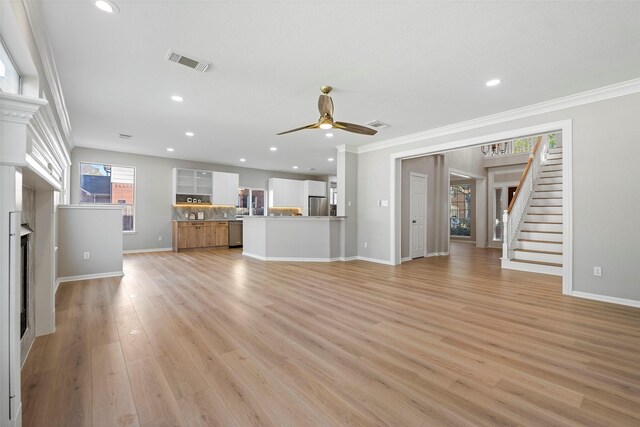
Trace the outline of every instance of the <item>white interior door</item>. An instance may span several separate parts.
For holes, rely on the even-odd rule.
[[[425,256],[426,250],[426,176],[421,174],[411,173],[410,182],[410,243],[411,247],[410,254],[411,259]]]

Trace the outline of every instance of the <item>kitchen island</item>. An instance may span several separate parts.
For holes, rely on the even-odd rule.
[[[344,260],[344,217],[314,216],[244,216],[243,227],[244,243],[243,255],[263,260],[280,261],[298,261],[321,262]]]

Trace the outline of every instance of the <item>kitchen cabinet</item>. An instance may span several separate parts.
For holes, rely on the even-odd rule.
[[[238,206],[239,175],[234,173],[217,172],[213,172],[213,180],[212,203],[215,205],[223,205]]]
[[[224,247],[228,246],[228,221],[173,221],[172,226],[172,245],[173,251],[178,251],[188,249]]]
[[[270,178],[268,181],[268,189],[269,193],[268,198],[269,207],[294,207],[301,208],[305,206],[304,195],[304,181],[278,178]]]
[[[308,196],[319,197],[326,197],[326,191],[327,183],[322,181],[314,181],[308,180],[304,182],[308,192]]]
[[[194,195],[211,196],[213,185],[213,173],[208,171],[174,168],[173,172],[174,176],[174,194]]]

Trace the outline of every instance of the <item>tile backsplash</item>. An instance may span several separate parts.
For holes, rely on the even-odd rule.
[[[300,213],[301,209],[297,208],[270,208],[269,207],[268,212],[270,216],[292,216],[297,213]]]
[[[235,218],[236,212],[236,208],[227,206],[179,206],[173,205],[171,208],[171,220],[188,220],[190,213],[204,212],[204,220],[223,219],[231,219]]]

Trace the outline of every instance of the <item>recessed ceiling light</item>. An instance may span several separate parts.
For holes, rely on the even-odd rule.
[[[183,102],[184,98],[178,95],[174,95],[170,97],[172,98],[171,99],[176,102]]]
[[[184,133],[186,134],[185,135],[189,137],[193,137],[194,135],[194,133],[189,131]]]
[[[293,169],[298,169],[298,166],[293,166]]]
[[[240,161],[240,162],[244,162],[247,160],[245,158],[241,158]]]
[[[174,148],[167,148],[166,150],[169,152],[174,152]]]
[[[329,138],[333,137],[333,133],[326,133],[325,136]]]
[[[330,162],[333,162],[334,160],[334,158],[328,158],[329,163]]]
[[[499,79],[492,79],[486,82],[486,86],[490,87],[499,85],[501,82],[501,80]]]
[[[270,151],[276,151],[279,149],[276,147],[270,147]]]
[[[104,12],[112,14],[116,14],[120,11],[119,10],[118,6],[113,2],[109,0],[98,0],[93,4],[99,9]]]

